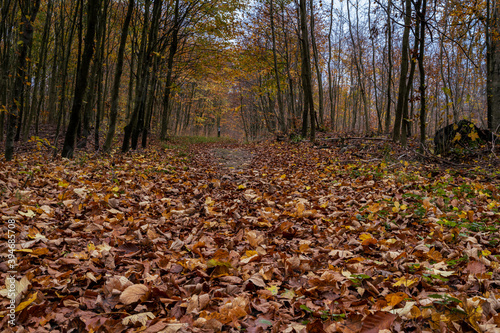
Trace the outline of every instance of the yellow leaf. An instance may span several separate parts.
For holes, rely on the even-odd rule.
[[[496,207],[497,203],[495,200],[492,200],[487,206],[487,208],[491,210],[492,209],[495,207]]]
[[[364,241],[368,239],[373,238],[371,234],[365,233],[364,233],[359,236],[360,240]]]
[[[468,135],[472,141],[474,141],[478,139],[479,137],[477,132],[476,131],[472,131],[472,132],[468,134]]]
[[[392,285],[395,287],[398,286],[402,286],[409,287],[417,283],[418,282],[418,278],[408,279],[404,277],[403,277],[396,279],[398,281]]]
[[[491,255],[491,252],[488,250],[483,250],[482,253],[483,256],[486,256]]]
[[[37,299],[37,292],[36,292],[30,296],[27,300],[21,303],[16,307],[15,312],[19,312],[26,308],[28,306],[32,303]]]
[[[18,249],[20,250],[15,250],[15,252],[30,253],[34,252],[33,251],[32,249]]]
[[[33,250],[33,254],[38,255],[45,255],[49,253],[49,249],[47,248],[37,248]]]
[[[306,190],[310,190],[312,188],[310,186],[306,186]]]
[[[70,184],[63,181],[60,181],[58,184],[58,186],[63,187],[68,187],[69,185]]]
[[[387,300],[388,305],[393,307],[395,306],[401,302],[406,298],[408,297],[408,295],[402,292],[398,292],[398,293],[389,294],[385,296],[386,302]]]
[[[286,289],[285,292],[282,293],[281,296],[288,299],[292,299],[296,296],[294,291],[292,290]]]
[[[246,186],[243,184],[242,184],[238,186],[238,189],[246,189]]]
[[[284,174],[280,176],[281,179],[285,179],[286,177],[286,175]]]
[[[399,212],[400,210],[400,204],[397,200],[395,203],[394,201],[394,207],[392,209],[393,212]]]
[[[377,213],[381,208],[381,207],[380,203],[374,203],[374,204],[369,206],[368,209],[371,213]]]
[[[278,293],[279,287],[275,285],[271,286],[266,288],[266,289],[271,292],[272,295],[277,295]]]
[[[90,252],[95,250],[96,248],[94,244],[92,243],[94,242],[90,242],[87,246],[88,251]]]
[[[252,250],[248,250],[244,253],[246,254],[240,258],[242,259],[249,258],[254,256],[259,254],[257,253],[259,252]]]
[[[459,141],[461,139],[461,135],[460,133],[456,133],[456,134],[452,141],[453,142]]]
[[[207,197],[205,201],[205,205],[209,206],[213,206],[214,204],[214,202],[211,197]]]

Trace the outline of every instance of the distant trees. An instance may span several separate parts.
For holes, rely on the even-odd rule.
[[[329,128],[341,133],[385,133],[405,145],[407,136],[418,134],[422,145],[426,145],[426,134],[445,124],[467,117],[495,130],[500,124],[499,23],[497,3],[438,0],[396,1],[390,0],[333,2],[325,6],[319,0],[260,0],[249,3],[244,1],[158,0],[76,0],[45,1],[0,0],[0,138],[5,143],[5,159],[13,159],[15,140],[25,140],[34,135],[46,135],[65,157],[72,157],[76,148],[91,144],[95,150],[112,151],[116,136],[121,140],[123,152],[146,145],[151,132],[166,140],[170,135],[189,134],[216,135],[220,125],[223,134],[246,137],[250,140],[268,133],[308,136],[314,140],[317,131]]]

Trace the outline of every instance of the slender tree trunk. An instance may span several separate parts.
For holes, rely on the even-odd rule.
[[[87,11],[87,29],[84,48],[81,65],[78,71],[77,76],[73,104],[70,117],[70,121],[68,125],[62,152],[62,157],[72,158],[76,139],[76,135],[83,103],[83,99],[87,86],[87,81],[89,73],[90,65],[94,52],[94,39],[97,22],[98,11],[101,4],[99,0],[89,0]]]
[[[408,108],[410,91],[413,84],[413,79],[415,71],[416,63],[418,57],[417,53],[419,48],[420,42],[420,20],[417,20],[416,25],[415,32],[414,45],[411,53],[410,64],[410,72],[408,77],[405,99],[406,101],[403,106],[403,112],[401,134],[401,143],[404,148],[407,144],[407,138],[409,134],[410,130],[409,129],[410,125]],[[415,12],[419,13],[422,4],[422,0],[417,0],[414,4],[415,8]]]
[[[64,126],[64,121],[66,113],[66,105],[68,73],[69,62],[70,58],[74,34],[75,32],[81,5],[81,1],[78,1],[75,6],[74,15],[68,35],[67,45],[64,47],[64,33],[60,33],[61,39],[61,57],[63,64],[61,68],[59,68],[59,83],[61,84],[61,88],[59,92],[59,101],[58,110],[56,113],[57,120],[56,133],[53,145],[56,147],[60,133],[61,127]],[[64,9],[61,5],[59,15],[59,26],[55,28],[63,32],[65,31],[65,26]]]
[[[365,71],[362,64],[362,49],[360,43],[358,21],[359,23],[358,10],[358,6],[356,6],[356,12],[357,24],[356,32],[357,38],[357,43],[355,42],[354,37],[352,31],[352,27],[350,15],[349,4],[349,0],[347,3],[349,30],[351,39],[353,47],[353,61],[354,59],[356,69],[358,84],[360,91],[361,97],[363,101],[365,120],[365,129],[367,133],[369,130],[369,124],[368,101],[367,101],[364,80],[362,73]],[[359,54],[356,53],[356,45],[359,50]]]
[[[328,61],[327,65],[328,73],[328,88],[330,107],[330,122],[331,122],[330,126],[333,131],[335,130],[335,112],[333,92],[332,81],[332,72],[331,68],[332,56],[332,44],[331,37],[332,39],[333,16],[333,1],[331,1],[330,12],[330,20],[328,38]]]
[[[311,79],[311,67],[310,56],[307,21],[307,11],[306,0],[300,0],[299,12],[300,12],[301,42],[302,66],[302,80],[304,95],[304,103],[303,120],[302,135],[307,136],[307,114],[309,110],[310,125],[311,127],[310,138],[311,142],[315,142],[315,132],[316,128],[315,121],[315,113],[313,99]]]
[[[488,107],[487,114],[488,128],[492,131],[497,133],[500,129],[500,16],[500,2],[487,0],[488,11],[487,28],[488,43],[487,44],[488,50],[487,91],[487,95]]]
[[[140,40],[139,53],[137,61],[137,74],[135,92],[135,98],[133,110],[130,116],[128,124],[124,127],[124,136],[121,149],[123,153],[127,152],[130,147],[130,140],[132,136],[132,132],[137,125],[143,96],[145,96],[146,92],[144,88],[146,77],[148,70],[145,65],[146,62],[147,34],[150,18],[150,10],[151,0],[146,0],[144,12],[143,27]]]
[[[395,119],[394,127],[393,132],[393,141],[397,142],[400,140],[401,126],[403,114],[404,103],[407,103],[406,96],[407,83],[408,65],[408,60],[409,36],[411,20],[411,0],[405,0],[405,19],[404,21],[405,25],[402,44],[401,71],[400,76],[398,96]]]
[[[177,53],[178,43],[178,35],[180,30],[180,26],[179,5],[180,5],[179,0],[175,0],[174,17],[174,26],[172,30],[172,41],[169,50],[167,65],[167,76],[166,80],[164,96],[163,101],[163,112],[161,132],[160,138],[163,140],[166,139],[168,130],[168,123],[170,110],[169,110],[172,81],[173,65],[175,54]]]
[[[47,4],[47,12],[44,27],[39,55],[40,60],[34,75],[35,83],[33,90],[31,107],[25,123],[23,134],[23,141],[27,141],[30,131],[31,125],[35,116],[39,111],[42,98],[43,99],[45,87],[45,78],[47,57],[48,41],[49,34],[52,18],[53,1],[49,0]]]
[[[425,40],[426,16],[427,0],[422,0],[422,11],[416,14],[420,21],[420,50],[418,59],[420,79],[420,88],[419,86],[420,94],[420,147],[423,152],[425,146],[426,132],[426,94],[425,73],[424,62]],[[499,118],[499,125],[500,123],[500,116]]]
[[[23,94],[24,86],[26,84],[25,77],[27,73],[26,69],[27,63],[26,59],[32,42],[34,29],[33,24],[36,18],[40,5],[40,0],[33,1],[31,0],[20,0],[21,15],[20,28],[21,33],[19,39],[18,45],[19,48],[14,83],[11,107],[9,111],[7,127],[7,135],[5,145],[5,159],[8,161],[12,160],[14,151],[14,144],[15,128],[20,110],[19,109],[23,107],[21,98]]]
[[[285,58],[289,89],[289,100],[290,110],[287,114],[287,118],[288,130],[292,126],[294,126],[294,122],[293,119],[295,115],[295,107],[296,109],[295,103],[294,84],[293,77],[291,73],[290,64],[290,55],[289,50],[287,29],[285,27],[285,7],[284,3],[281,4],[282,18],[282,29],[284,34],[285,50]]]
[[[385,132],[389,134],[389,130],[391,121],[391,108],[392,90],[391,92],[392,84],[392,41],[392,29],[391,20],[392,0],[388,0],[387,11],[387,35],[388,57],[387,61],[388,63],[388,68],[387,91],[387,103],[386,107],[385,128]]]
[[[157,47],[157,39],[161,14],[162,0],[154,0],[152,20],[148,38],[148,46],[147,48],[145,65],[146,71],[145,79],[143,83],[144,89],[144,93],[141,97],[137,125],[133,128],[131,140],[131,146],[133,150],[137,149],[139,137],[143,132],[145,130],[147,118],[146,116],[148,95],[150,94],[149,88],[151,85],[151,69],[153,62],[153,53]],[[143,137],[144,147],[145,145],[145,140]]]
[[[124,56],[128,32],[134,6],[134,0],[129,0],[127,11],[122,29],[120,43],[117,58],[117,62],[115,72],[115,76],[111,93],[110,120],[110,122],[104,146],[104,152],[109,153],[111,150],[112,141],[115,133],[117,117],[118,113],[118,102],[120,83],[123,70]],[[132,80],[132,77],[129,79]]]
[[[381,133],[383,129],[382,126],[381,111],[379,107],[378,89],[376,88],[378,87],[377,82],[376,71],[375,69],[377,65],[375,59],[376,48],[375,47],[375,36],[372,35],[370,39],[371,40],[372,52],[372,66],[373,84],[375,101],[375,105],[378,123],[378,132]],[[368,18],[369,30],[372,31],[371,18],[371,3],[369,0],[368,5]]]
[[[314,10],[313,0],[309,0],[310,8],[310,16],[311,36],[311,40],[314,60],[317,78],[318,86],[318,93],[319,101],[318,105],[319,121],[320,126],[323,127],[324,121],[324,94],[323,87],[322,74],[320,68],[320,62],[315,35]]]
[[[281,134],[282,133],[286,133],[286,128],[284,110],[281,88],[281,85],[277,57],[276,44],[276,40],[274,22],[274,9],[273,0],[270,0],[270,21],[272,37],[272,44],[273,58],[275,77],[277,88],[278,112],[278,121]]]

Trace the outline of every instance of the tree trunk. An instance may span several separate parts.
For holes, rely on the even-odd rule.
[[[332,44],[331,37],[332,39],[333,16],[333,1],[331,1],[330,12],[330,20],[328,38],[328,61],[327,65],[328,75],[328,88],[330,107],[330,126],[333,131],[335,130],[335,111],[333,94],[332,79],[332,72],[331,68],[332,56]]]
[[[320,61],[316,42],[315,35],[314,12],[313,0],[309,0],[310,8],[310,16],[311,36],[311,40],[314,60],[317,78],[318,86],[319,104],[318,102],[319,123],[321,127],[323,127],[324,121],[324,94],[323,89],[322,74],[320,68]]]
[[[420,48],[418,60],[419,67],[420,81],[420,88],[419,86],[420,94],[420,147],[423,152],[424,149],[425,142],[426,136],[426,96],[425,91],[426,87],[425,80],[424,55],[425,47],[425,38],[426,18],[427,0],[422,0],[422,11],[417,13],[417,16],[420,22]],[[499,125],[500,123],[500,114],[499,116]],[[498,102],[500,103],[500,99]]]
[[[26,59],[30,49],[33,37],[33,24],[36,18],[40,5],[40,0],[33,1],[31,0],[20,0],[21,16],[20,29],[21,33],[19,39],[18,45],[19,45],[18,57],[16,65],[16,70],[12,98],[13,100],[9,111],[7,127],[7,135],[5,145],[5,159],[8,161],[12,160],[14,151],[14,140],[16,125],[22,103],[21,99],[23,94],[24,86],[26,84],[25,77],[27,73],[26,69],[27,63]]]
[[[172,41],[169,50],[169,54],[167,62],[167,76],[166,80],[164,96],[163,101],[163,115],[162,120],[161,133],[160,137],[162,140],[166,139],[168,130],[168,123],[170,110],[169,110],[172,81],[173,64],[175,55],[177,51],[178,45],[178,36],[180,28],[181,23],[179,17],[179,0],[175,0],[174,17],[173,27],[172,32]]]
[[[134,0],[129,0],[127,11],[122,29],[120,43],[117,58],[117,62],[115,72],[115,76],[111,93],[110,120],[110,122],[104,146],[104,152],[109,153],[111,150],[112,141],[115,133],[117,117],[118,113],[118,102],[120,83],[123,70],[124,56],[127,37],[133,10],[134,6]],[[132,77],[129,78],[132,80]]]
[[[73,104],[62,152],[62,157],[72,158],[73,155],[77,129],[80,121],[80,115],[82,108],[84,95],[87,88],[87,81],[89,73],[90,65],[93,56],[95,43],[94,39],[98,15],[98,11],[101,4],[99,0],[89,0],[87,11],[87,30],[81,64],[77,74]]]
[[[391,18],[392,0],[388,0],[387,11],[387,38],[388,54],[387,58],[388,66],[387,92],[387,103],[386,107],[385,128],[385,132],[389,134],[389,130],[391,121],[391,108],[392,90],[391,92],[392,84],[392,31]]]
[[[371,40],[372,52],[372,68],[373,82],[375,101],[375,105],[378,123],[378,133],[381,133],[383,129],[382,128],[381,110],[380,110],[379,106],[378,89],[376,73],[377,72],[375,69],[377,65],[376,63],[375,56],[376,51],[375,44],[375,36],[372,35],[370,39]],[[371,2],[369,2],[368,5],[368,23],[370,32],[372,31],[371,18]]]
[[[397,105],[396,110],[395,121],[393,131],[393,141],[397,142],[400,140],[401,126],[403,114],[404,103],[407,103],[406,97],[408,66],[408,60],[409,36],[411,20],[411,0],[405,0],[406,5],[405,12],[405,19],[404,21],[405,25],[402,44],[401,70],[400,75],[399,87]]]
[[[275,30],[274,23],[274,11],[273,0],[270,0],[270,21],[272,36],[272,44],[273,58],[275,77],[276,82],[277,86],[278,111],[278,121],[281,134],[286,132],[286,128],[284,110],[281,88],[277,57],[276,44]]]
[[[307,136],[307,115],[309,112],[310,124],[311,128],[310,137],[311,142],[315,142],[315,131],[316,127],[315,122],[315,114],[313,100],[311,78],[311,74],[310,55],[308,35],[307,18],[307,11],[306,0],[300,0],[299,13],[300,11],[301,40],[302,71],[302,82],[304,94],[304,101],[303,120],[302,135]]]
[[[487,0],[488,10],[488,20],[487,24],[488,30],[487,34],[488,38],[488,44],[487,42],[488,52],[487,92],[488,110],[488,128],[493,132],[498,132],[500,129],[500,36],[500,3],[496,1],[491,2]]]

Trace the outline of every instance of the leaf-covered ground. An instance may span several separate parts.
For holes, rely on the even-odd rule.
[[[73,160],[52,160],[40,153],[22,153],[14,163],[0,162],[0,214],[3,221],[0,246],[2,286],[8,274],[8,219],[15,219],[17,309],[15,327],[9,327],[7,289],[2,289],[1,322],[3,331],[24,329],[28,332],[207,332],[219,331],[278,332],[500,332],[500,180],[498,171],[475,168],[447,169],[418,162],[386,143],[358,144],[351,147],[312,147],[308,144],[266,143],[248,145],[211,144],[157,148],[138,153],[108,157],[79,156]]]

